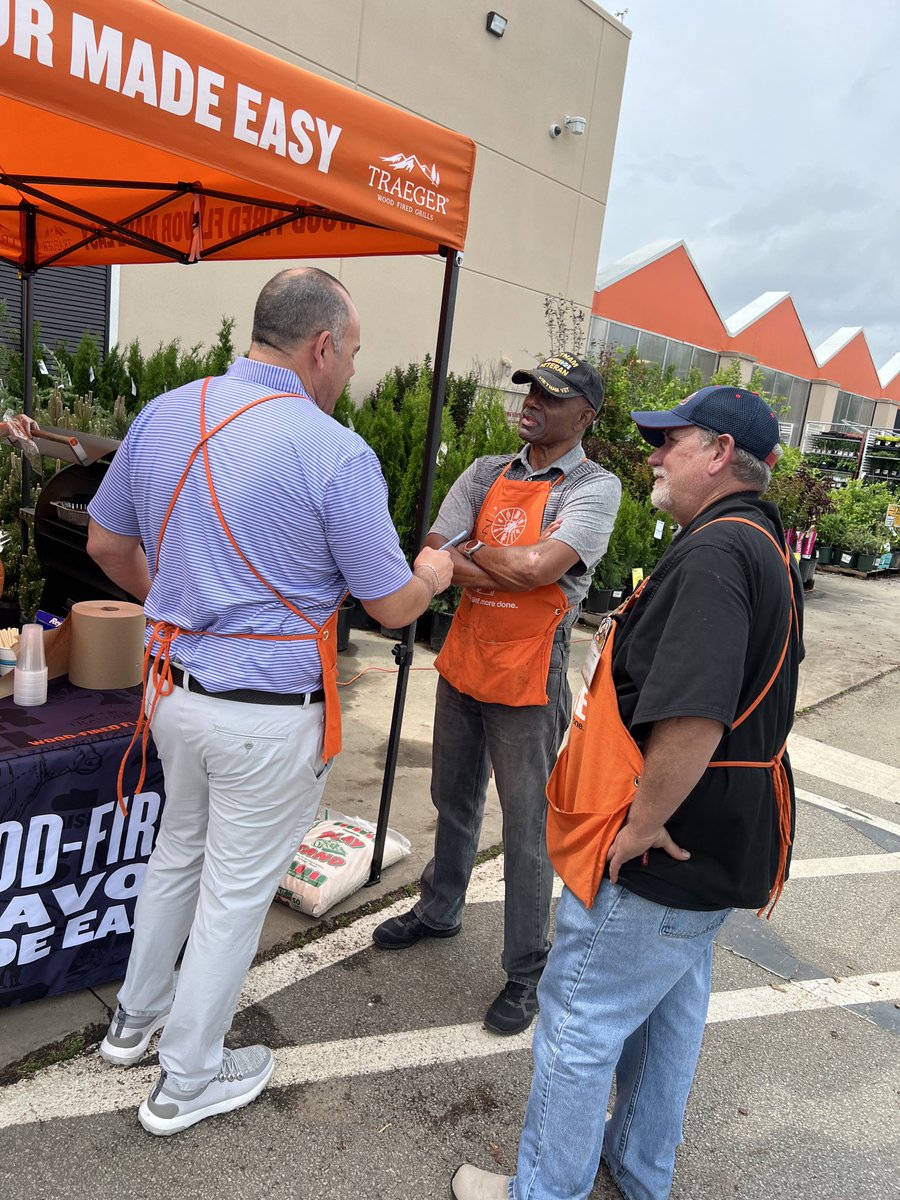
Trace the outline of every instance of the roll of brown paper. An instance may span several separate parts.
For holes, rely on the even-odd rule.
[[[145,615],[142,607],[134,603],[97,600],[75,603],[71,610],[71,647],[68,678],[74,686],[95,690],[106,690],[136,686],[141,682],[144,647]]]

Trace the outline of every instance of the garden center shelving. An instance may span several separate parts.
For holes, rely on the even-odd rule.
[[[840,487],[858,475],[866,426],[843,423],[809,421],[805,426],[801,449],[806,458],[806,465],[819,474],[831,478],[834,487]]]
[[[863,447],[860,470],[860,477],[868,481],[883,482],[900,489],[900,434],[891,429],[871,427],[867,430]]]

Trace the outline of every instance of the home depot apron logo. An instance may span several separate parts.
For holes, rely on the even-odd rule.
[[[425,220],[434,221],[434,213],[446,216],[448,197],[439,191],[440,175],[435,164],[424,164],[416,155],[401,152],[388,156],[381,156],[378,161],[386,166],[368,165],[369,177],[368,186],[377,190],[379,201]],[[411,177],[418,173],[428,181],[429,188]]]
[[[517,506],[513,508],[506,508],[497,513],[491,523],[491,534],[498,545],[509,546],[519,541],[525,531],[527,523],[527,515],[521,507]]]
[[[546,685],[555,632],[569,608],[565,595],[556,582],[525,592],[507,592],[497,589],[465,589],[446,640],[434,665],[441,675],[459,691],[480,701],[516,707],[547,704]],[[508,466],[488,491],[475,525],[478,538],[487,546],[532,545],[539,542],[547,500],[557,481],[514,481],[506,478]]]

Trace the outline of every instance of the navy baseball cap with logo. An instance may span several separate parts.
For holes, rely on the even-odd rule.
[[[601,377],[595,368],[586,360],[567,353],[561,353],[543,361],[535,368],[517,370],[512,376],[512,383],[534,382],[548,395],[562,400],[577,396],[587,401],[596,413],[600,412],[604,399],[604,389]]]
[[[779,425],[776,415],[757,393],[736,387],[712,385],[700,389],[668,411],[633,411],[631,415],[645,440],[655,446],[663,446],[666,429],[694,426],[720,434],[730,434],[736,445],[771,467],[777,459],[775,451],[780,439]]]

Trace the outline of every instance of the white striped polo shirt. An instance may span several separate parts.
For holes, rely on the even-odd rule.
[[[378,599],[403,587],[411,576],[388,511],[386,485],[375,453],[354,433],[317,408],[292,370],[240,357],[224,376],[211,379],[206,396],[207,430],[259,396],[290,392],[241,414],[208,442],[210,468],[221,508],[241,550],[267,581],[318,624],[329,616],[347,588],[360,599]],[[144,607],[148,617],[166,620],[184,629],[228,633],[298,633],[312,630],[259,582],[234,551],[212,507],[202,454],[195,460],[166,527],[158,569]],[[157,397],[136,418],[88,509],[92,518],[112,533],[142,538],[153,574],[160,526],[177,482],[199,437],[199,380]],[[184,634],[178,637],[172,657],[211,691],[245,688],[276,692],[307,692],[321,687],[321,672],[315,642],[266,642]]]

